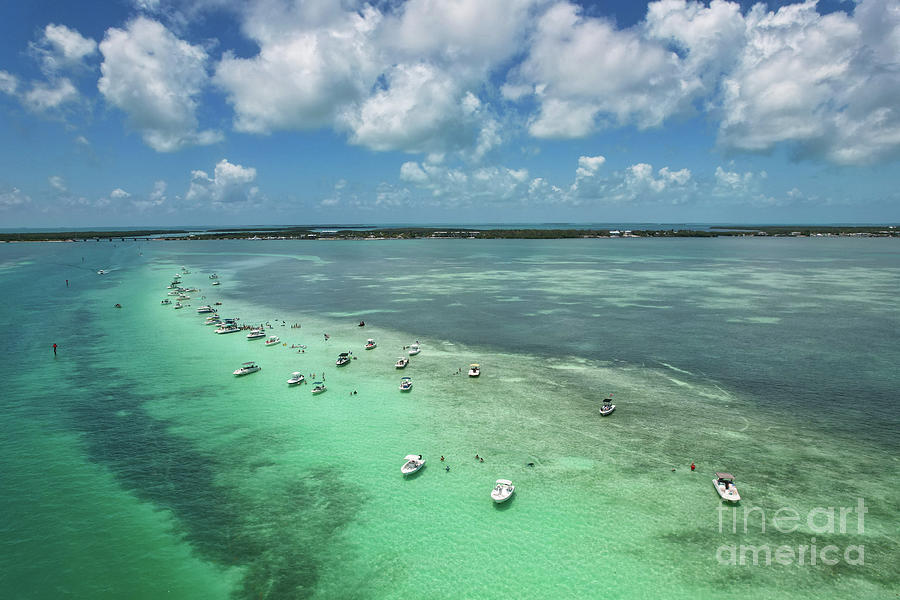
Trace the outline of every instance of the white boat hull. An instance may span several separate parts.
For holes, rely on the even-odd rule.
[[[614,412],[616,405],[609,405],[608,408],[605,406],[601,407],[600,412],[601,416],[607,416],[611,414]]]
[[[411,463],[411,461],[404,464],[401,468],[401,473],[404,475],[408,475],[416,472],[423,468],[425,464],[424,460],[420,461],[422,462]]]
[[[724,484],[719,483],[718,479],[713,479],[713,483],[719,496],[724,500],[731,502],[737,502],[741,500],[741,498],[735,485],[731,483],[726,490]]]
[[[239,369],[234,371],[233,374],[236,376],[242,376],[259,371],[261,367],[254,367],[256,368],[248,369]]]
[[[505,502],[511,498],[515,491],[515,487],[510,480],[498,480],[498,484],[494,488],[491,493],[491,497],[494,502],[499,504]]]

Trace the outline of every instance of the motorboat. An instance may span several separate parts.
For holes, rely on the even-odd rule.
[[[182,293],[181,292],[176,290],[167,293],[168,296],[178,296]]]
[[[287,381],[287,385],[296,385],[300,384],[304,382],[305,378],[303,374],[299,372],[293,372],[291,376]]]
[[[241,364],[243,365],[232,373],[236,376],[241,376],[249,374],[258,371],[262,368],[253,361],[249,361]]]
[[[109,273],[109,271],[108,270],[100,269],[102,270],[98,270],[97,273],[99,275],[104,275]]]
[[[344,366],[350,362],[350,357],[348,352],[343,352],[345,353],[340,353],[338,358],[336,361],[336,366]]]
[[[496,480],[496,484],[491,493],[492,500],[496,503],[502,503],[508,500],[513,494],[515,490],[515,487],[510,480],[502,479]]]
[[[280,338],[277,336],[271,336],[266,339],[265,344],[267,346],[274,346],[280,344],[281,342]]]
[[[478,364],[472,363],[474,364],[471,364],[468,372],[468,376],[471,377],[479,377],[480,375],[480,365]]]
[[[173,308],[176,309],[180,309],[184,307],[181,303],[176,301]]]
[[[213,279],[213,280],[218,278],[218,275],[216,273],[212,273],[214,274],[209,275],[209,279]]]
[[[211,306],[207,305],[199,308],[197,310],[198,313],[213,313],[216,311]]]
[[[216,280],[217,281],[213,281],[212,284],[214,286],[216,286],[220,285],[220,281]]]
[[[401,382],[399,388],[401,392],[411,391],[412,387],[412,382],[410,377],[402,377]]]
[[[167,305],[171,304],[171,300],[168,298],[164,299],[161,302],[162,305]]]
[[[215,330],[215,334],[224,334],[235,333],[241,331],[241,329],[235,325],[231,324],[223,323],[219,328]]]
[[[208,326],[214,325],[218,326],[222,326],[223,324],[221,320],[217,317],[212,317],[214,318],[207,318],[207,319],[204,324]]]
[[[325,392],[327,388],[323,382],[314,382],[313,387],[311,391],[312,394],[319,394]]]
[[[404,475],[408,475],[416,472],[424,466],[426,461],[423,459],[422,455],[407,455],[404,460],[406,461],[401,468],[401,473]]]
[[[365,345],[365,349],[368,350],[374,349],[377,345],[374,340],[370,338],[371,339],[368,339]]]
[[[266,337],[266,333],[264,329],[252,329],[246,336],[248,340],[257,339]]]
[[[713,481],[714,487],[722,499],[731,502],[737,502],[742,500],[734,483],[734,476],[728,473],[722,472],[715,472],[716,477]]]
[[[409,356],[414,356],[419,354],[421,350],[421,349],[418,343],[413,343],[415,344],[410,345],[409,350],[408,352]]]
[[[616,406],[614,403],[613,405],[611,397],[604,400],[602,405],[599,411],[602,416],[607,416],[611,414],[615,410]]]
[[[409,363],[409,359],[406,357],[399,357],[396,362],[394,366],[398,369],[402,369],[406,367]]]
[[[181,295],[180,293],[177,297],[178,300],[189,300],[191,297],[183,293]]]

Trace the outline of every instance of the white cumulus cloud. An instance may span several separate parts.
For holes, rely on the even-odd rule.
[[[375,9],[368,7],[358,12],[341,10],[338,3],[316,2],[292,5],[276,0],[269,0],[253,4],[244,22],[244,31],[261,49],[253,58],[240,58],[226,52],[216,68],[215,82],[226,94],[235,111],[234,125],[237,130],[255,133],[267,133],[278,130],[301,130],[331,125],[340,108],[364,96],[379,73],[377,48],[372,45],[370,37],[381,17]]]
[[[816,1],[809,0],[768,11],[759,3],[746,15],[747,43],[742,49],[737,66],[723,80],[722,117],[719,132],[720,143],[729,148],[753,151],[768,151],[780,144],[790,145],[798,156],[824,158],[837,164],[864,164],[887,159],[900,153],[900,77],[896,76],[900,51],[900,10],[895,0],[862,0],[851,15],[840,11],[821,16],[816,10]]]
[[[256,178],[257,172],[255,168],[230,163],[227,159],[223,159],[216,164],[212,178],[203,170],[192,170],[190,186],[185,196],[185,200],[194,208],[210,205],[218,207],[226,206],[243,205],[259,199],[260,195],[258,188],[252,185]]]
[[[31,199],[29,195],[23,192],[18,188],[13,187],[9,189],[0,190],[0,209],[8,209],[31,203]]]
[[[25,93],[22,99],[23,104],[34,112],[44,112],[56,109],[65,104],[76,101],[79,97],[77,90],[68,78],[61,78],[53,84],[42,82],[35,82],[29,91]]]
[[[537,138],[570,138],[586,136],[603,124],[634,125],[643,128],[656,126],[672,115],[690,108],[690,99],[703,87],[700,79],[684,65],[677,55],[660,42],[649,38],[636,29],[617,29],[610,20],[585,16],[577,5],[560,1],[539,17],[525,60],[511,73],[505,89],[508,98],[521,98],[525,89],[530,88],[539,104],[538,114],[531,120],[529,132]]]
[[[52,188],[60,192],[67,192],[67,187],[63,178],[55,175],[48,177],[48,181]]]
[[[130,22],[125,29],[110,28],[99,46],[103,60],[98,88],[108,102],[124,111],[135,128],[140,131],[145,143],[157,151],[168,152],[190,145],[204,145],[221,140],[221,133],[210,130],[200,131],[196,114],[198,106],[197,99],[208,80],[206,70],[207,54],[204,49],[177,38],[160,23],[145,17],[140,17]]]
[[[95,53],[97,49],[97,43],[93,39],[82,36],[78,31],[71,29],[64,25],[49,24],[44,28],[43,35],[36,43],[31,44],[30,48],[37,56],[45,73],[51,74],[63,69],[83,65],[84,60]]]
[[[6,71],[0,70],[0,92],[10,95],[14,95],[16,93],[18,86],[18,78],[14,75]]]

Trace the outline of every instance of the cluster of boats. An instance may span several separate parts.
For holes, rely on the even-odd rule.
[[[497,479],[495,485],[490,494],[492,500],[496,503],[503,503],[510,499],[515,491],[515,486],[510,480],[504,479]],[[422,455],[409,454],[404,459],[404,463],[401,467],[401,472],[404,476],[413,474],[419,471],[425,466],[426,462]]]
[[[238,318],[220,318],[213,305],[205,305],[197,309],[198,314],[207,314],[205,325],[216,325],[215,333],[220,334],[234,333],[247,329],[238,325]],[[714,487],[721,498],[729,502],[738,502],[741,498],[734,481],[734,476],[725,472],[716,472],[713,481]],[[177,298],[173,308],[178,309],[185,307],[180,301],[190,299],[189,292],[198,292],[196,288],[189,288],[181,286],[181,273],[176,273],[170,285],[168,295]],[[497,479],[491,493],[492,500],[496,503],[506,502],[515,493],[515,485],[508,479]],[[425,466],[426,462],[422,455],[407,455],[401,469],[402,475],[409,475],[417,472]],[[266,338],[265,346],[275,346],[282,344],[278,335],[267,335],[265,326],[251,328],[246,336],[248,340]],[[400,356],[394,365],[398,369],[404,369],[409,365],[411,356],[416,356],[422,351],[419,342],[409,345],[407,356]],[[261,366],[255,361],[248,361],[232,372],[235,377],[241,377],[261,370]],[[599,412],[603,417],[612,414],[616,407],[611,396],[604,400]],[[287,381],[288,386],[296,386],[305,382],[307,378],[300,372],[295,370]],[[336,361],[338,367],[347,365],[354,358],[349,351],[340,353]],[[398,389],[402,392],[412,391],[412,377],[403,376]],[[313,396],[327,391],[324,381],[315,381],[311,390]],[[468,377],[479,377],[482,369],[477,362],[469,365]],[[374,339],[368,338],[365,344],[365,350],[375,349],[377,345]],[[161,305],[172,305],[172,300],[168,297],[161,300]],[[217,285],[218,274],[213,273],[208,277]],[[191,272],[182,266],[183,273]],[[220,306],[221,302],[216,302],[215,306]]]

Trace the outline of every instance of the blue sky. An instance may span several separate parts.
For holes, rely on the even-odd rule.
[[[574,3],[557,0],[298,1],[150,0],[86,3],[35,1],[0,6],[0,227],[45,227],[363,223],[591,222],[723,222],[766,223],[895,222],[900,220],[900,0],[749,2],[665,0]]]

